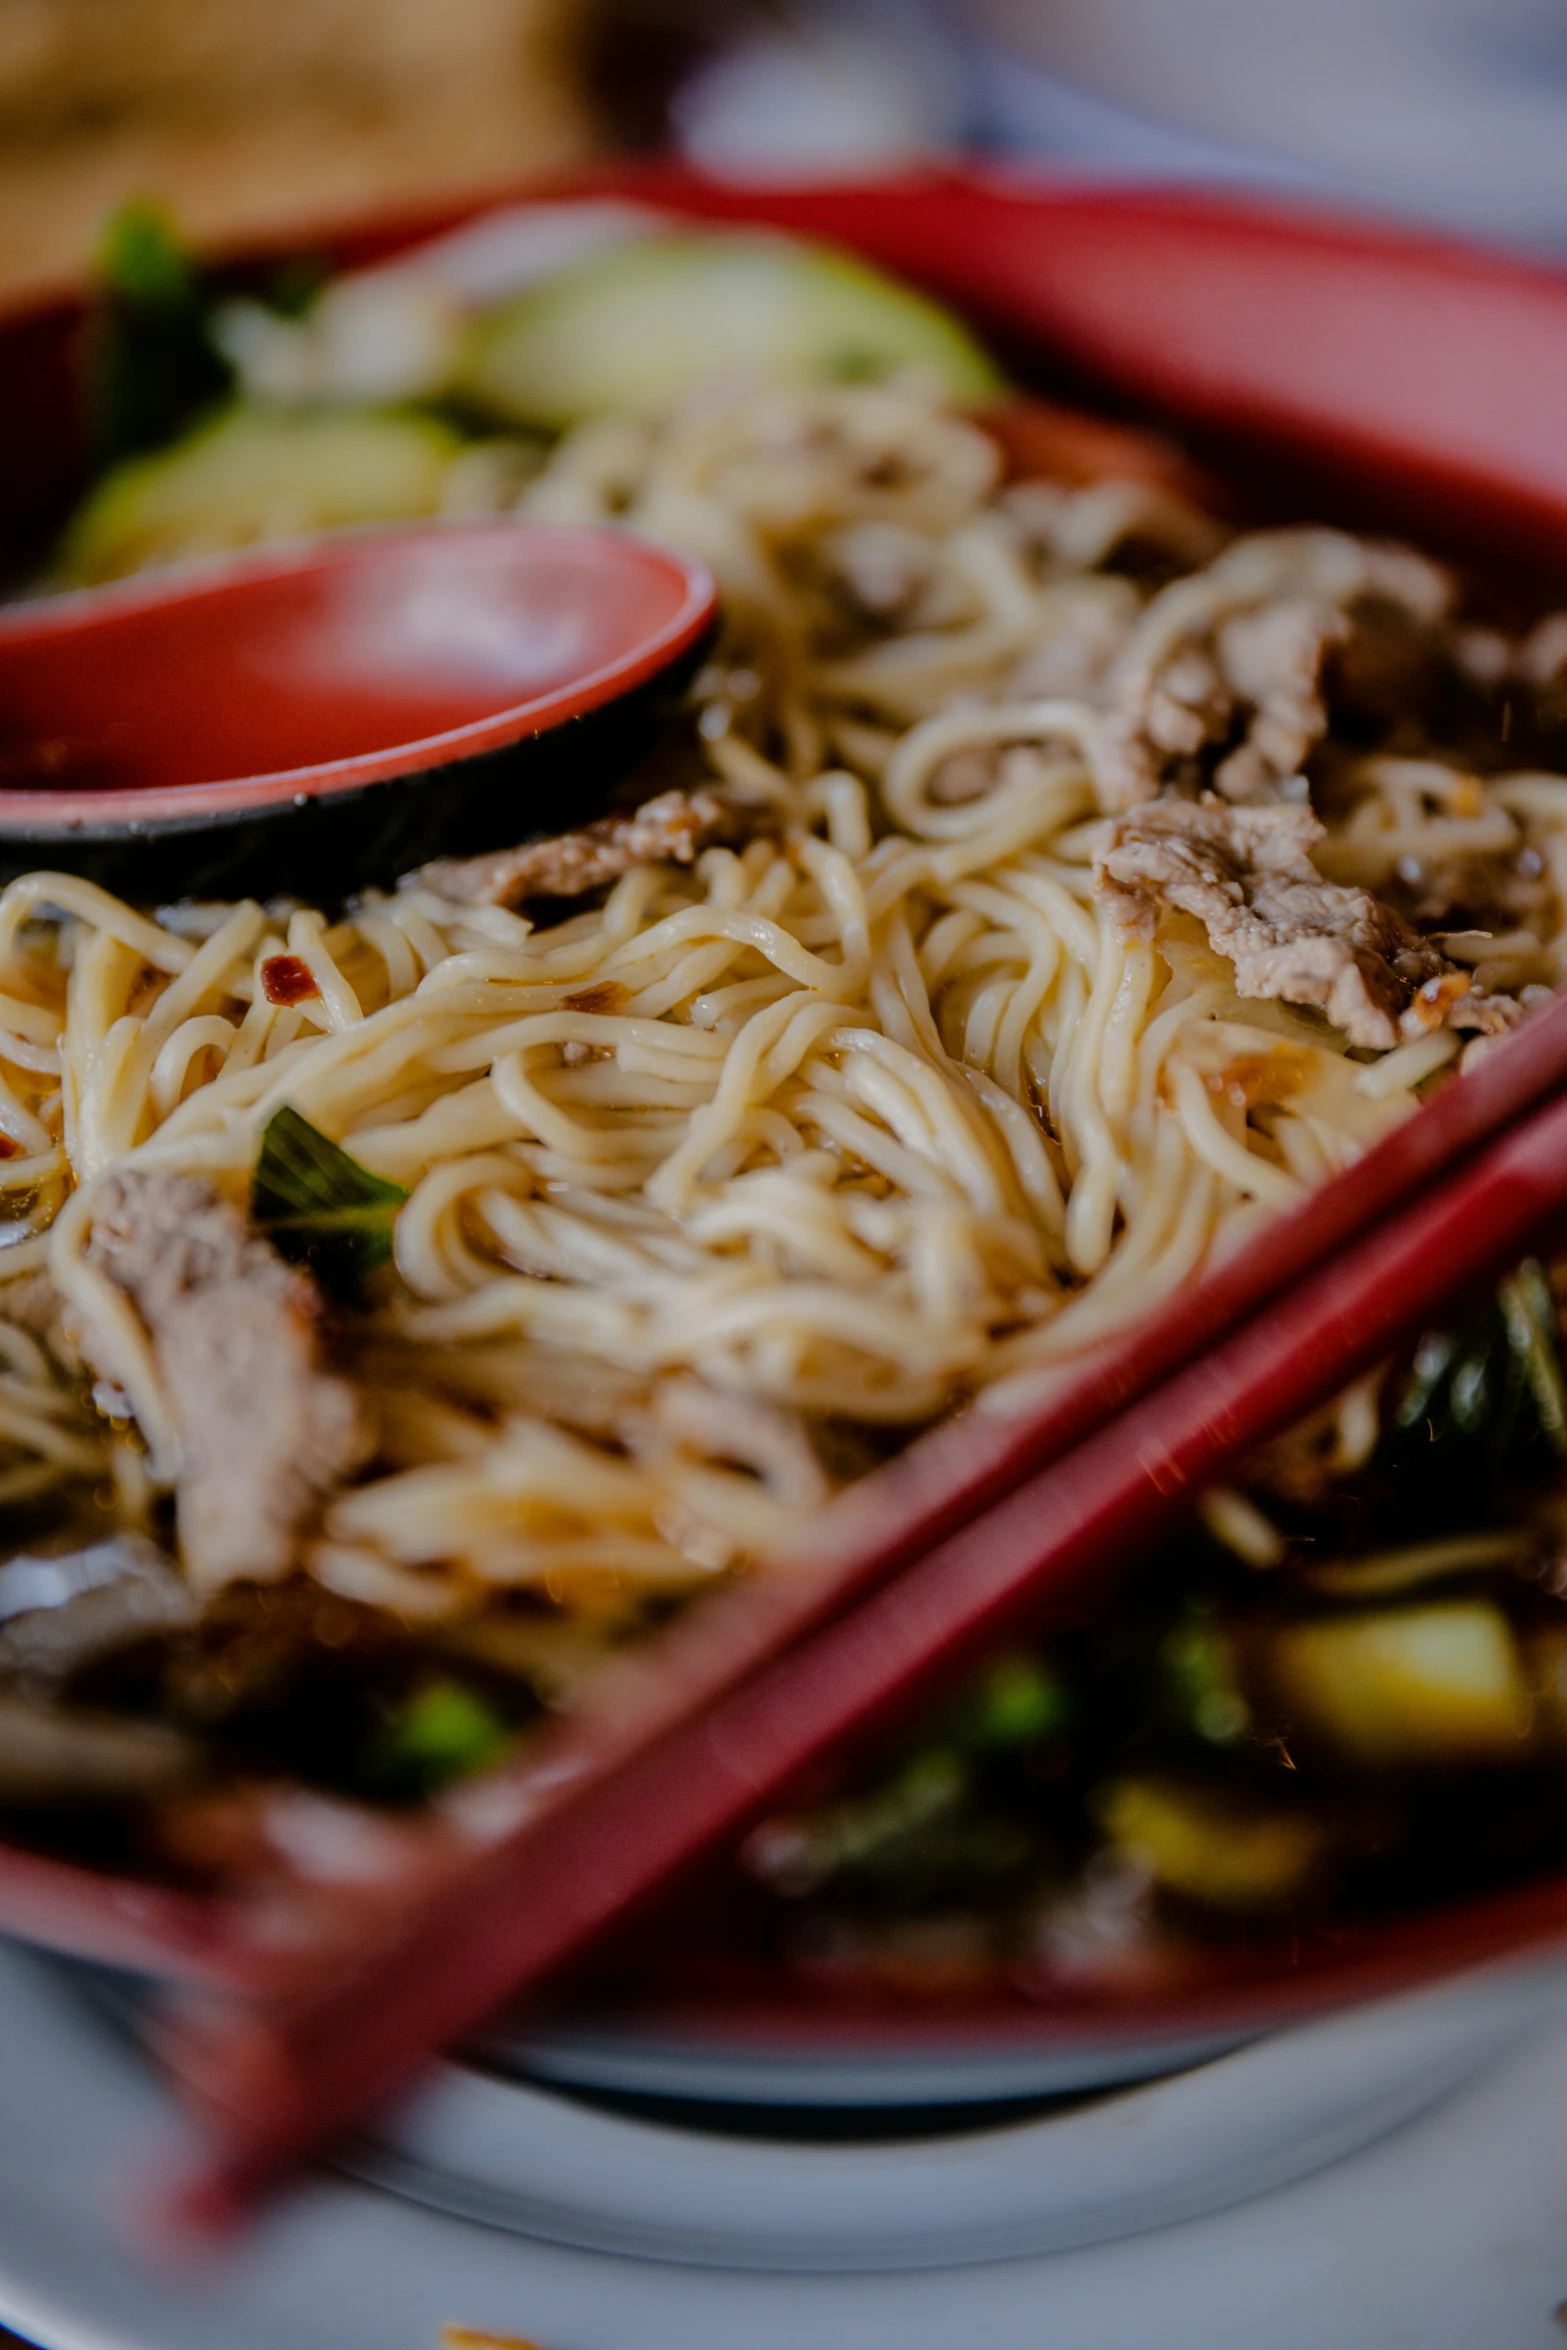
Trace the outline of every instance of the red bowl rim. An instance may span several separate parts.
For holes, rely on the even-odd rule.
[[[497,518],[482,521],[363,527],[304,542],[179,564],[134,579],[71,591],[0,612],[0,641],[18,635],[60,637],[91,631],[102,619],[221,597],[254,581],[354,567],[380,551],[425,543],[437,535],[448,542],[512,540],[523,533],[537,545],[594,543],[680,584],[679,602],[670,617],[626,651],[581,677],[459,726],[373,751],[300,767],[205,782],[104,788],[21,790],[0,788],[0,837],[16,833],[37,841],[81,830],[131,832],[165,820],[223,819],[289,800],[299,803],[413,776],[514,745],[586,715],[644,685],[697,645],[716,617],[719,595],[711,572],[699,559],[611,524],[589,526]]]
[[[1503,1974],[1567,1960],[1567,1876],[1557,1875],[1289,1943],[1275,1928],[1247,1947],[1191,1948],[1166,1980],[1061,1982],[998,1965],[977,1984],[945,1983],[938,1969],[921,1985],[916,1967],[893,1981],[869,1964],[747,1961],[701,1952],[662,1963],[646,1988],[616,1974],[606,1996],[585,2007],[568,1983],[540,2014],[540,2025],[641,2030],[663,2042],[732,2047],[738,2039],[786,2058],[835,2046],[911,2051],[938,2041],[943,2049],[1160,2047],[1223,2034],[1250,2035],[1297,2025],[1342,2007],[1406,1995],[1455,1975]]]

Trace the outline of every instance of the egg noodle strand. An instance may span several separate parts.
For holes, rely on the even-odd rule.
[[[331,1503],[304,1562],[331,1589],[423,1619],[457,1614],[516,1589],[598,1623],[773,1549],[846,1470],[832,1430],[876,1450],[981,1392],[1004,1398],[1150,1311],[1261,1216],[1288,1206],[1405,1115],[1459,1041],[1443,1030],[1380,1056],[1355,1055],[1318,1014],[1239,997],[1233,969],[1186,916],[1128,940],[1091,887],[1091,856],[1112,787],[1114,682],[1154,671],[1217,618],[1292,592],[1347,594],[1360,544],[1326,531],[1268,535],[1217,551],[1205,521],[1137,484],[1050,492],[1047,557],[999,497],[990,441],[910,387],[717,398],[664,425],[593,425],[568,440],[527,501],[557,518],[618,518],[692,546],[717,567],[728,599],[725,646],[699,685],[696,736],[707,770],[766,810],[766,830],[681,867],[643,868],[552,928],[413,885],[331,917],[301,906],[181,906],[153,919],[69,875],[30,874],[0,895],[0,1205],[14,1219],[0,1269],[15,1297],[45,1265],[68,1322],[92,1323],[156,1480],[173,1474],[180,1442],[145,1331],[86,1254],[96,1184],[126,1163],[202,1176],[243,1205],[268,1119],[288,1103],[376,1174],[406,1187],[394,1262],[349,1335],[382,1429],[375,1467]],[[1349,787],[1319,859],[1330,877],[1374,888],[1405,859],[1534,855],[1552,919],[1484,948],[1498,984],[1558,983],[1566,944],[1567,778],[1531,773],[1478,778],[1440,758],[1344,755]],[[0,1322],[0,1498],[106,1472],[117,1435],[73,1420],[48,1352],[16,1322]],[[1138,533],[1189,570],[1149,592],[1102,566]],[[897,619],[846,629],[827,583],[847,571]],[[303,962],[315,989],[302,1003],[270,1003],[261,967],[280,952]],[[1100,685],[1071,679],[1065,644],[1093,648]]]

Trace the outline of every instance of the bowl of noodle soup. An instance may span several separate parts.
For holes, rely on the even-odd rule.
[[[642,1673],[709,1592],[809,1544],[812,1515],[952,1418],[1004,1418],[1362,1153],[1560,986],[1567,947],[1567,641],[1541,559],[1567,548],[1567,492],[1524,415],[1501,442],[1442,368],[1402,366],[1398,439],[1379,356],[1442,281],[1453,334],[1567,346],[1567,299],[1526,271],[1216,208],[1008,195],[959,181],[868,206],[863,242],[904,265],[933,221],[927,279],[1147,400],[1235,470],[1223,497],[1175,447],[1051,408],[986,410],[908,368],[874,380],[707,379],[652,413],[595,413],[533,446],[505,508],[549,525],[614,525],[684,549],[720,581],[723,631],[666,738],[575,833],[438,860],[359,895],[128,903],[81,876],[27,873],[0,892],[0,1495],[17,1528],[0,1580],[0,1809],[19,1887],[77,1947],[244,1972],[277,1905],[469,1801],[628,1656]],[[1556,1563],[1564,1397],[1552,1269],[1530,1265],[1469,1323],[1382,1370],[1218,1495],[1113,1626],[1069,1626],[1015,1656],[853,1789],[761,1826],[711,1924],[713,1952],[663,1969],[664,2013],[740,2016],[736,2030],[1084,2037],[1242,2029],[1558,1932],[1567,1895],[1567,1682]],[[780,226],[857,241],[859,196],[776,199]],[[1350,352],[1296,370],[1370,272],[1384,304]],[[93,1915],[90,1887],[133,1881],[145,1903],[135,1951]],[[1259,273],[1297,305],[1275,350],[1245,326]],[[1160,233],[1173,271],[1138,335],[1105,308],[1142,290]],[[1309,475],[1328,522],[1300,521],[1293,486],[1256,487],[1269,448]],[[768,206],[667,180],[658,199],[707,216]],[[1233,370],[1168,324],[1184,303]],[[1379,527],[1417,512],[1419,547]]]

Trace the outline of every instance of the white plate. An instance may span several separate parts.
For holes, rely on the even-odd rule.
[[[1267,2037],[1193,2070],[1037,2118],[876,2146],[786,2143],[630,2121],[451,2065],[380,2139],[352,2157],[354,2174],[461,2215],[555,2242],[701,2266],[820,2272],[946,2267],[1091,2245],[1209,2212],[1309,2174],[1410,2119],[1508,2048],[1561,1995],[1562,1973],[1555,1968],[1472,1979]]]
[[[545,2095],[450,2076],[403,2116],[403,2157],[495,2187],[497,2155],[512,2164],[532,2144],[534,2170],[503,2182],[506,2225],[478,2225],[346,2180],[319,2180],[296,2193],[233,2255],[195,2276],[140,2265],[104,2215],[125,2208],[148,2174],[149,2135],[172,2139],[163,2103],[132,2052],[36,1961],[0,1950],[0,2315],[54,2350],[434,2350],[440,2321],[521,2334],[553,2350],[1548,2350],[1563,2340],[1550,2312],[1567,2295],[1567,2029],[1557,1989],[1539,1977],[1427,1995],[1238,2052],[1205,2070],[1053,2121],[914,2148],[819,2151],[738,2145],[581,2112]],[[1043,2208],[1029,2181],[1049,2180],[1059,2228],[1064,2195],[1130,2225],[1138,2180],[1169,2206],[1171,2165],[1149,2160],[1145,2138],[1214,2179],[1225,2148],[1236,2186],[1259,2190],[1249,2202],[1198,2220],[1051,2257],[890,2275],[775,2275],[674,2266],[672,2228],[716,2234],[732,2255],[738,2232],[778,2227],[791,2213],[759,2213],[742,2180],[794,2204],[793,2225],[847,2232],[871,2219],[901,2239],[907,2210],[928,2230],[939,2189],[972,2215],[981,2182],[999,2199],[991,2218]],[[1262,2194],[1282,2160],[1277,2123],[1256,2109],[1282,2098],[1298,2118],[1316,2099],[1322,2157],[1356,2111],[1363,2137],[1374,2100],[1347,2094],[1356,2073],[1408,2108],[1410,2063],[1435,2063],[1427,2097],[1471,2063],[1481,2076],[1360,2154],[1289,2188]],[[651,2222],[660,2229],[657,2260],[586,2253],[514,2233],[524,2215],[517,2203],[544,2184],[560,2211],[596,2211],[610,2230]],[[473,2133],[479,2106],[515,2100],[523,2125]],[[1249,2179],[1234,2176],[1249,2131],[1263,2153]]]
[[[643,2097],[766,2106],[875,2109],[961,2105],[1075,2095],[1169,2075],[1228,2052],[1257,2037],[1256,2032],[1151,2033],[1076,2041],[997,2026],[966,2037],[906,2034],[882,2045],[843,2043],[814,2048],[799,2037],[775,2044],[761,2028],[726,2039],[720,2029],[608,2018],[559,2025],[524,2036],[499,2032],[485,2041],[500,2071],[560,2087]]]

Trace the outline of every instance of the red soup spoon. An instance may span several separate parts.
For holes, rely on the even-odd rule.
[[[127,583],[15,606],[0,615],[0,880],[39,866],[80,873],[136,898],[286,891],[325,898],[395,877],[435,853],[467,853],[582,821],[642,742],[663,698],[684,678],[715,621],[716,589],[700,563],[622,532],[503,520],[370,531],[172,570]]]

